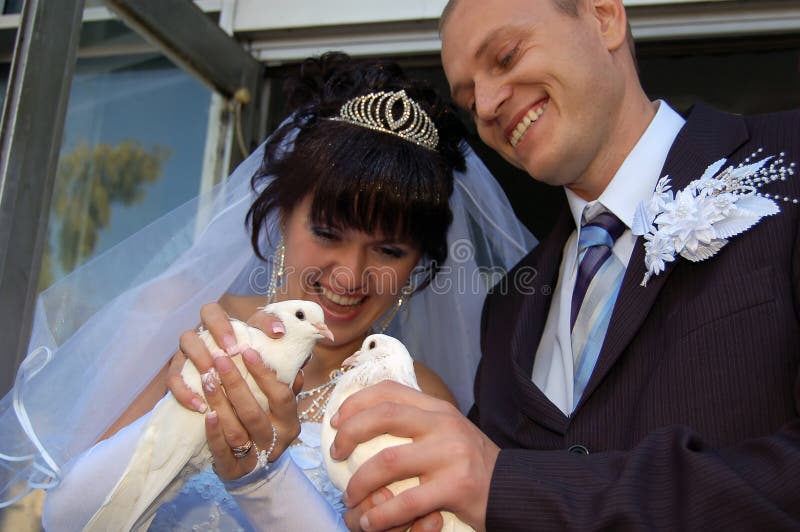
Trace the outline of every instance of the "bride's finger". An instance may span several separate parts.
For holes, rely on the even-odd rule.
[[[216,412],[221,430],[229,447],[235,447],[243,445],[250,439],[249,433],[240,420],[233,406],[226,396],[222,388],[222,383],[216,368],[212,368],[213,369],[203,375],[202,379],[204,391],[207,403],[212,411]],[[223,358],[230,360],[228,357],[218,357]],[[234,367],[233,371],[237,371]]]
[[[206,345],[198,335],[196,330],[185,331],[180,337],[179,342],[180,352],[191,361],[201,374],[209,370],[213,365],[213,358]]]
[[[188,387],[181,373],[188,358],[201,374],[206,372],[212,367],[212,359],[205,344],[197,335],[195,330],[183,332],[179,341],[179,348],[170,360],[167,379],[167,387],[181,405],[186,408],[203,413],[207,407],[201,395]]]
[[[229,356],[240,352],[230,320],[230,318],[221,305],[215,302],[204,305],[201,309],[200,314],[203,326],[212,336],[217,345],[222,347]]]
[[[275,371],[266,367],[256,351],[249,349],[242,354],[245,365],[252,378],[267,397],[269,402],[269,417],[272,423],[280,432],[280,436],[270,460],[274,461],[296,439],[300,432],[300,425],[297,414],[297,403],[294,391],[288,384],[278,381]]]
[[[239,478],[251,471],[255,466],[257,458],[255,449],[251,447],[250,451],[241,458],[236,458],[231,448],[224,435],[216,412],[210,411],[206,416],[205,421],[207,441],[213,458],[214,465],[214,469],[218,476],[225,480],[230,480]]]
[[[219,375],[229,403],[236,415],[237,421],[254,440],[261,442],[269,442],[272,437],[272,427],[270,419],[259,404],[249,387],[230,357],[219,357],[215,362],[215,367]],[[229,434],[226,424],[226,418],[222,417],[224,434]]]
[[[302,379],[299,374],[292,386],[278,380],[276,372],[265,365],[256,351],[252,349],[246,349],[243,354],[243,361],[248,371],[256,384],[269,399],[269,409],[273,417],[277,416],[282,420],[292,419],[296,418],[297,405],[294,387],[298,379]]]

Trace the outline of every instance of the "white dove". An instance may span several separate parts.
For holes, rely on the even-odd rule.
[[[347,459],[342,461],[333,460],[330,455],[330,448],[337,431],[330,424],[330,419],[338,410],[344,400],[357,391],[385,380],[393,380],[410,387],[419,390],[412,358],[402,342],[390,336],[379,334],[372,334],[365,339],[360,349],[344,361],[344,365],[352,366],[340,378],[331,394],[323,421],[320,438],[323,457],[330,480],[339,490],[344,491],[351,477],[358,467],[378,452],[388,447],[411,443],[412,439],[384,434],[358,445]],[[474,529],[462,521],[451,512],[441,511],[444,522],[441,531],[446,532],[473,531]],[[415,477],[391,483],[388,487],[395,495],[405,490],[419,485],[419,477]]]
[[[153,409],[123,475],[84,529],[90,531],[127,530],[146,530],[160,505],[174,495],[191,475],[209,466],[212,461],[205,434],[204,416],[183,407],[169,392]],[[323,337],[333,340],[333,335],[325,324],[323,311],[317,303],[307,301],[292,300],[270,304],[262,310],[278,317],[285,326],[286,332],[280,339],[272,339],[261,331],[237,320],[231,320],[238,345],[251,347],[259,353],[267,366],[275,370],[277,379],[286,383],[292,383],[301,367],[308,358],[315,343]],[[233,360],[262,408],[267,409],[267,398],[260,390],[239,357],[235,356]],[[187,360],[181,374],[187,385],[197,393],[203,394],[201,375],[191,362]],[[209,332],[205,331],[199,335],[212,353],[219,349]]]

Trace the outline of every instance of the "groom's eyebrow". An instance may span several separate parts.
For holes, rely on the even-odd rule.
[[[478,59],[484,54],[491,43],[508,30],[507,26],[503,26],[493,30],[487,34],[485,38],[481,41],[474,54],[474,58]]]

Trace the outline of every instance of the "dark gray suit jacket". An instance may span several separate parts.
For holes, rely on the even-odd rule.
[[[488,530],[800,530],[800,222],[800,205],[781,202],[781,213],[767,217],[745,233],[734,237],[715,257],[695,264],[680,257],[645,287],[639,286],[645,271],[643,239],[637,241],[619,294],[600,357],[583,397],[571,417],[564,416],[531,381],[533,360],[549,309],[564,244],[575,224],[565,211],[551,234],[499,284],[484,306],[482,330],[483,356],[476,381],[476,403],[470,417],[502,448],[492,481],[487,512]],[[786,164],[800,161],[800,111],[748,117],[730,115],[696,105],[673,145],[661,175],[669,174],[676,192],[701,175],[708,165],[725,156],[735,165],[762,147],[764,155],[785,153]],[[800,199],[800,174],[762,188],[763,192]]]

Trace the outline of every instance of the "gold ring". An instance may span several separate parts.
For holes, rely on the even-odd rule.
[[[233,456],[237,459],[241,459],[247,456],[247,455],[252,448],[254,444],[253,440],[249,440],[249,441],[242,445],[241,446],[233,447],[231,449]]]

